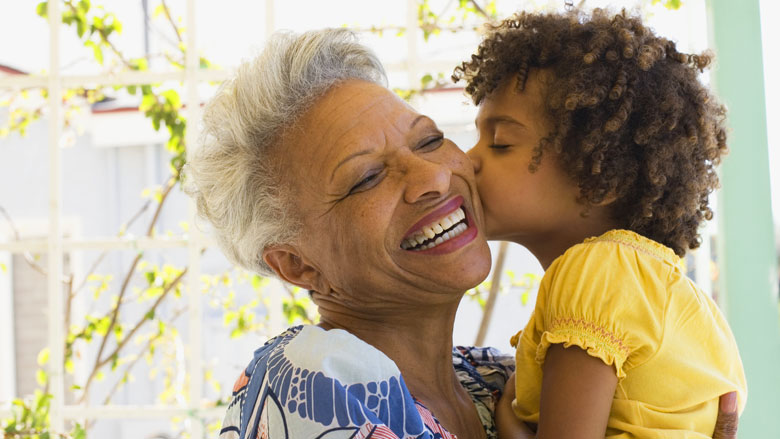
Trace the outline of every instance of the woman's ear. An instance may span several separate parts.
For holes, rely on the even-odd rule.
[[[262,258],[274,271],[281,279],[299,287],[309,290],[313,290],[323,294],[328,294],[330,291],[329,285],[325,280],[321,272],[314,266],[306,262],[297,249],[293,246],[285,244],[271,246],[263,250]]]

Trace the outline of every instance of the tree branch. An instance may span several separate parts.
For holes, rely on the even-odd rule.
[[[180,44],[183,45],[184,43],[180,30],[174,21],[171,15],[170,10],[165,0],[161,0],[162,5],[164,13],[172,27]]]
[[[116,382],[103,401],[103,405],[108,405],[110,402],[112,397],[121,386],[122,381],[127,377],[132,369],[143,356],[139,354],[129,363],[127,365],[120,379]],[[162,336],[158,334],[150,338],[140,350],[140,352],[146,352],[154,341],[159,340]],[[172,322],[176,321],[188,308],[185,306],[174,313],[170,320]]]
[[[154,312],[171,291],[181,280],[181,279],[187,271],[186,267],[174,280],[170,282],[150,308],[143,314],[143,316],[117,345],[111,353],[104,358],[96,357],[96,362],[83,388],[82,394],[78,402],[81,403],[85,400],[92,382],[100,369],[111,361],[135,334],[149,319],[146,317],[149,313]],[[103,339],[104,340],[110,337],[110,328]]]
[[[111,50],[120,61],[128,68],[132,70],[134,69],[133,66],[124,56],[109,39],[103,28],[97,28],[101,41],[105,43]],[[77,9],[71,0],[66,0],[64,3],[70,8],[73,13],[78,13]]]
[[[103,261],[109,252],[104,250],[98,257],[92,265],[89,270],[86,271],[87,274],[79,285],[74,291],[73,294],[76,295],[86,285],[89,274],[93,273],[97,268],[99,264]],[[125,230],[132,226],[133,223],[147,210],[150,205],[152,200],[149,198],[127,223],[123,226]],[[121,232],[117,234],[121,237]]]
[[[101,358],[110,334],[114,327],[118,318],[121,303],[136,267],[143,255],[140,251],[133,260],[127,273],[124,279],[118,295],[117,302],[112,313],[108,329],[106,332],[106,336],[102,338],[98,351],[95,364],[91,373],[84,387],[82,398],[88,393],[87,391],[97,371],[103,364]],[[160,200],[147,230],[146,236],[151,236],[165,201],[170,192],[176,183],[175,178],[171,177],[166,188],[162,194]],[[165,298],[165,293],[160,296]]]
[[[477,0],[469,0],[469,3],[471,3],[476,11],[485,18],[490,19],[490,17],[487,13],[476,1]]]

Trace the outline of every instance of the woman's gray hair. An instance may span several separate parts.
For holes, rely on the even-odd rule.
[[[270,245],[293,242],[301,226],[292,210],[287,189],[280,186],[279,170],[273,163],[273,152],[286,128],[293,127],[306,110],[331,87],[345,80],[358,79],[386,86],[386,74],[378,58],[371,50],[357,42],[356,35],[347,29],[327,29],[299,34],[280,32],[272,36],[259,56],[242,64],[233,78],[222,85],[214,98],[206,105],[203,116],[203,133],[201,145],[190,154],[185,168],[184,191],[195,199],[199,216],[212,224],[219,245],[231,262],[263,274],[274,274],[262,258],[262,251]]]

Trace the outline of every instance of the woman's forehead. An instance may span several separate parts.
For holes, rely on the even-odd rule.
[[[387,141],[389,137],[397,136],[404,137],[411,129],[413,121],[420,116],[392,92],[384,87],[372,83],[360,81],[350,81],[339,85],[327,92],[299,122],[302,129],[297,131],[306,133],[304,139],[298,139],[299,147],[306,149],[305,154],[318,157],[322,160],[339,162],[341,156],[351,154],[353,149],[368,148]]]

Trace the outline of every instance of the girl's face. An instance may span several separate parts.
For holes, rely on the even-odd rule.
[[[545,150],[540,164],[534,172],[529,170],[535,149],[552,128],[543,106],[544,71],[530,70],[524,90],[520,91],[516,89],[517,78],[507,79],[481,103],[476,121],[479,138],[478,143],[467,153],[474,164],[478,189],[483,205],[488,239],[511,241],[526,246],[545,267],[568,247],[584,239],[579,228],[584,208],[577,200],[579,189],[576,183],[563,172],[554,153]]]

